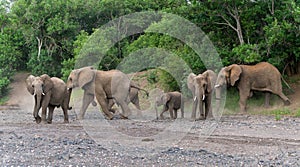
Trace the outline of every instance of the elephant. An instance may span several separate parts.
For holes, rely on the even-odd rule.
[[[50,78],[47,74],[43,74],[43,75],[35,77],[36,76],[30,75],[27,77],[26,82],[28,92],[34,96],[35,103],[34,108],[33,115],[37,123],[41,123],[40,122],[44,123],[49,122],[47,123],[52,123],[53,114],[53,110],[57,107],[61,107],[63,111],[64,115],[64,123],[68,123],[69,122],[68,117],[68,110],[70,110],[73,108],[69,107],[70,98],[72,90],[67,90],[67,87],[64,81],[56,77],[54,77]],[[41,107],[42,109],[42,113],[41,118],[38,113],[40,109]],[[46,120],[47,106],[49,110],[48,113],[48,118],[46,122]]]
[[[224,85],[237,86],[239,93],[240,98],[239,100],[240,112],[246,112],[246,102],[248,98],[252,96],[253,91],[260,91],[265,92],[265,107],[268,107],[270,102],[270,93],[277,95],[283,100],[285,105],[291,104],[291,101],[283,94],[282,90],[281,75],[277,68],[267,62],[261,62],[255,65],[241,65],[233,64],[229,66],[222,68],[219,73],[217,79],[215,87],[218,88]],[[215,97],[220,100],[220,95]]]
[[[170,114],[171,119],[176,119],[177,117],[177,110],[180,109],[181,109],[181,118],[184,118],[184,104],[183,97],[181,93],[177,91],[172,92],[163,93],[158,97],[156,99],[155,103],[155,107],[156,113],[157,113],[157,107],[163,105],[163,109],[160,115],[160,118],[164,120],[163,113],[166,112],[168,109]],[[157,114],[156,114],[156,115],[158,120],[158,114]],[[174,110],[174,114],[173,112]]]
[[[131,81],[130,84],[129,100],[128,98],[127,100],[127,104],[129,104],[131,102],[136,108],[137,109],[139,110],[139,114],[140,114],[140,110],[141,110],[139,102],[139,97],[138,95],[139,91],[143,91],[145,92],[147,97],[149,96],[149,94],[146,90],[141,88]],[[110,99],[109,102],[108,107],[111,112],[115,113],[115,112],[112,108],[115,103],[113,99]]]
[[[214,87],[217,77],[216,73],[211,70],[208,70],[202,73],[203,74],[195,75],[194,73],[190,73],[187,79],[187,85],[191,92],[192,92],[193,98],[193,105],[191,119],[194,120],[198,120],[196,117],[197,106],[199,102],[199,107],[200,115],[199,120],[201,120],[205,119],[209,116],[210,118],[212,115],[212,110],[211,106],[212,96],[214,91]],[[204,113],[204,108],[205,106],[205,111]],[[204,102],[204,106],[203,105]]]
[[[78,118],[79,120],[83,119],[87,108],[92,101],[93,103],[95,95],[97,100],[100,105],[106,119],[111,120],[115,117],[109,110],[109,100],[114,100],[117,104],[121,106],[122,110],[121,118],[127,119],[131,112],[128,106],[127,99],[129,94],[130,88],[130,80],[128,76],[122,72],[118,70],[111,70],[107,71],[97,70],[92,67],[83,67],[78,69],[72,70],[68,77],[67,84],[67,89],[72,89],[78,87],[82,88],[84,91],[82,106]]]

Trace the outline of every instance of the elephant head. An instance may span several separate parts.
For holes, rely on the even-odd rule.
[[[70,89],[78,87],[83,88],[81,89],[89,90],[89,88],[87,87],[94,85],[92,84],[95,78],[95,71],[93,67],[83,67],[83,68],[72,70],[72,71],[69,76],[67,82],[67,88]],[[93,90],[91,89],[91,91],[95,91]],[[95,92],[90,92],[93,93]]]
[[[42,74],[44,75],[38,76],[36,77],[32,75],[28,76],[26,80],[27,88],[28,92],[34,96],[35,98],[35,103],[36,103],[33,114],[37,122],[40,120],[38,114],[38,112],[41,107],[43,96],[47,95],[48,92],[50,92],[54,85],[51,79],[47,74]]]
[[[156,96],[155,103],[155,109],[157,118],[158,120],[158,112],[157,107],[162,106],[162,105],[165,106],[167,105],[167,103],[170,99],[170,95],[169,95],[166,93],[162,93],[162,94],[157,97]]]
[[[209,70],[205,72],[196,76],[195,74],[191,73],[188,78],[188,86],[189,88],[192,92],[194,97],[194,101],[198,99],[199,100],[201,99],[202,101],[205,100],[206,97],[205,96],[213,91],[213,87],[212,86],[214,82],[212,81],[214,80],[212,75],[211,74],[212,71],[209,71]]]
[[[236,81],[238,81],[242,72],[242,70],[240,66],[236,64],[233,64],[227,67],[222,68],[218,75],[215,87],[217,88],[227,84],[233,86],[235,85]]]

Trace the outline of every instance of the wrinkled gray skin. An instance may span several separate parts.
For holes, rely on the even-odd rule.
[[[266,62],[262,62],[255,65],[241,65],[233,64],[227,67],[222,68],[218,75],[215,87],[221,87],[224,85],[237,86],[239,93],[240,98],[239,101],[240,111],[245,113],[246,109],[246,102],[248,98],[252,96],[252,91],[262,91],[266,93],[265,102],[265,107],[269,106],[270,97],[270,93],[276,94],[284,101],[285,105],[289,105],[291,103],[289,99],[282,93],[281,75],[277,68],[270,64]],[[221,97],[217,95],[216,98],[220,98]]]
[[[214,90],[214,85],[216,81],[217,77],[217,76],[212,70],[208,70],[203,73],[198,75],[193,74],[195,73],[190,73],[187,79],[187,83],[188,87],[191,91],[193,96],[193,105],[191,119],[194,120],[199,120],[205,119],[208,117],[212,117],[212,110],[211,105],[212,97]],[[196,119],[196,114],[198,103],[199,105],[200,117]]]
[[[181,109],[181,118],[184,118],[184,103],[182,94],[180,92],[174,91],[175,92],[170,92],[164,93],[158,97],[156,98],[155,107],[156,113],[159,113],[157,111],[157,107],[163,105],[163,109],[160,115],[160,119],[164,119],[163,114],[164,112],[169,111],[171,120],[172,119],[176,119],[177,117],[177,110],[180,109]],[[158,118],[158,114],[157,115],[157,120]]]
[[[68,89],[72,88],[81,87],[84,91],[84,95],[81,109],[77,119],[83,119],[85,114],[86,110],[90,103],[95,104],[93,101],[95,96],[97,100],[100,105],[106,119],[110,120],[113,119],[113,114],[109,110],[109,100],[113,99],[117,104],[121,106],[122,110],[121,118],[127,119],[131,112],[129,108],[127,103],[127,99],[129,94],[130,86],[130,81],[127,75],[122,72],[118,70],[114,70],[106,71],[96,70],[92,67],[83,67],[83,68],[72,70],[68,78],[67,85]]]
[[[53,113],[54,108],[57,107],[62,107],[62,108],[64,115],[64,122],[68,124],[68,111],[66,110],[70,110],[69,103],[72,89],[68,90],[67,91],[67,87],[65,83],[61,79],[54,77],[50,78],[47,74],[43,74],[43,75],[36,77],[32,75],[28,76],[26,80],[27,89],[29,93],[33,95],[35,100],[35,104],[34,108],[33,115],[37,123],[41,123],[40,122],[44,123],[49,122],[47,123],[52,123]],[[42,113],[41,118],[38,113],[40,109],[41,107],[42,109]],[[48,117],[46,121],[47,108],[47,106],[49,110],[48,113]]]
[[[148,98],[149,94],[146,90],[141,88],[131,81],[130,84],[129,100],[128,98],[127,100],[127,104],[129,104],[131,102],[136,108],[137,110],[138,108],[138,112],[139,116],[141,114],[140,110],[141,110],[139,102],[139,97],[138,95],[139,91],[144,91],[146,94]],[[112,108],[115,103],[113,99],[110,99],[109,102],[108,107],[109,105],[109,110],[114,113],[115,113],[114,109],[112,109]]]

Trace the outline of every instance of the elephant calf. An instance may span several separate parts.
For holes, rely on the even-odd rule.
[[[163,113],[168,110],[169,110],[170,115],[171,119],[176,119],[177,117],[177,110],[180,109],[181,109],[181,117],[184,118],[184,103],[182,94],[180,92],[174,91],[175,92],[170,92],[164,93],[160,96],[156,98],[155,109],[157,114],[157,111],[157,107],[163,105],[163,109],[160,115],[160,118],[163,119]],[[157,115],[157,119],[158,119],[158,115]],[[174,114],[173,112],[174,110]]]

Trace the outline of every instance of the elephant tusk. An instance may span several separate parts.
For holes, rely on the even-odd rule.
[[[202,96],[202,101],[206,100],[205,99],[205,95]]]
[[[197,98],[197,97],[195,95],[194,100],[195,102]]]
[[[45,95],[44,91],[42,94],[43,95]]]
[[[214,86],[216,87],[214,88],[217,88],[221,86],[218,84]]]

